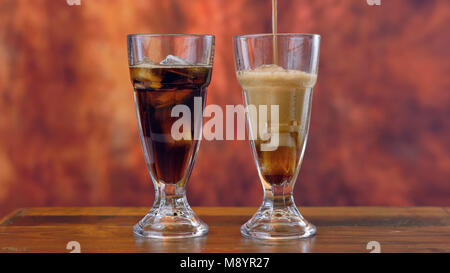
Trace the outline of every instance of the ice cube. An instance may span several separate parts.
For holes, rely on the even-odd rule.
[[[172,91],[158,92],[154,92],[151,96],[151,105],[157,109],[165,107],[173,107],[173,106],[182,104],[184,105],[188,104],[192,99],[193,101],[194,94],[191,94],[193,93],[189,91],[185,91],[179,90],[181,91]]]
[[[151,67],[159,64],[154,62],[150,59],[151,58],[145,57],[144,58],[135,64],[135,66],[144,67]]]
[[[144,83],[154,89],[158,89],[162,87],[161,81],[161,77],[152,70],[152,66],[140,65],[139,66],[133,67],[132,67],[130,71],[133,81],[137,81],[143,83]]]
[[[151,95],[151,102],[150,100],[151,105],[157,109],[165,107],[172,106],[175,102],[175,92],[169,91],[167,92],[156,92]]]
[[[179,57],[172,55],[168,55],[168,56],[164,58],[164,60],[159,63],[162,65],[191,65],[193,64]]]

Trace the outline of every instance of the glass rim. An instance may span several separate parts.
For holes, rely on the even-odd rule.
[[[215,35],[209,34],[128,34],[127,36],[128,38],[141,37],[177,37],[196,38],[203,38],[207,37],[211,38],[215,38]]]
[[[319,38],[320,40],[321,36],[320,34],[308,33],[278,33],[274,35],[275,34],[269,33],[261,33],[259,34],[248,34],[236,35],[232,37],[235,39],[240,39],[245,38],[243,39],[251,38],[255,38],[274,37],[295,37],[300,38],[302,37]]]

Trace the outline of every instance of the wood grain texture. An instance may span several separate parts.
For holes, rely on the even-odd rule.
[[[283,242],[269,242],[242,238],[238,228],[255,212],[256,208],[242,207],[199,207],[194,210],[211,227],[208,236],[196,239],[166,240],[145,239],[134,236],[131,230],[132,226],[147,212],[147,208],[121,207],[104,207],[64,208],[39,208],[19,209],[11,213],[0,221],[0,252],[69,252],[65,245],[70,241],[78,241],[81,245],[81,252],[370,252],[365,248],[369,241],[380,241],[382,252],[450,252],[450,215],[447,208],[427,207],[308,207],[300,209],[306,217],[318,226],[318,234],[312,239]]]

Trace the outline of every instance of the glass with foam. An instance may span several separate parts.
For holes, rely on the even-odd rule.
[[[317,79],[320,36],[312,34],[281,34],[275,35],[263,34],[238,36],[234,38],[237,79],[243,90],[244,101],[247,108],[247,122],[253,155],[264,190],[264,198],[263,203],[254,216],[245,224],[241,228],[241,233],[246,237],[265,239],[287,239],[311,237],[315,234],[316,228],[302,216],[295,205],[292,193],[299,172],[305,149],[308,134],[313,88]]]

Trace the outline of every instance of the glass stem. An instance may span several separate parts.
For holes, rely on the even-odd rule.
[[[155,196],[155,200],[153,205],[153,209],[158,209],[161,213],[161,210],[169,211],[173,211],[173,214],[180,210],[184,210],[189,207],[186,197],[186,192],[184,187],[179,186],[176,184],[172,184],[158,183],[158,187],[156,189]]]
[[[291,206],[295,206],[293,199],[292,191],[292,187],[289,185],[283,184],[285,185],[272,185],[268,187],[265,187],[264,196],[263,207],[270,208],[274,210],[281,209],[285,209]]]

